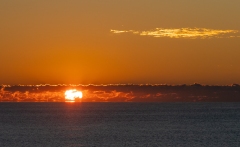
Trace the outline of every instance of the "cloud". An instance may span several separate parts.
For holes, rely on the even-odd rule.
[[[216,38],[234,38],[239,37],[239,31],[237,30],[221,30],[202,28],[183,28],[171,29],[157,28],[153,29],[155,30],[144,31],[126,30],[110,30],[111,33],[118,34],[127,33],[136,34],[142,36],[160,37],[177,38],[182,38],[197,39]]]
[[[45,85],[40,86],[36,85],[37,86],[0,86],[0,102],[61,102],[65,101],[64,95],[65,91],[73,88],[82,91],[83,95],[82,102],[196,102],[200,101],[205,102],[227,102],[240,102],[240,85],[236,84],[229,86],[213,86],[201,85],[196,83],[192,85],[133,85],[82,85],[69,86],[65,85],[60,85],[56,86],[52,85],[44,86]]]

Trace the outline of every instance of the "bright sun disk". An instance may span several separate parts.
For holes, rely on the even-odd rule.
[[[76,98],[80,98],[81,100],[82,96],[82,92],[80,91],[75,90],[77,89],[73,89],[71,90],[67,90],[65,93],[65,101],[75,101]]]

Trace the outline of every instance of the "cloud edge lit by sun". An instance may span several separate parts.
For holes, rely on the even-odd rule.
[[[129,33],[138,35],[143,36],[149,36],[159,38],[163,37],[174,38],[181,38],[198,39],[217,38],[238,38],[240,37],[239,32],[238,30],[219,30],[215,29],[199,28],[173,28],[169,29],[163,28],[156,28],[153,30],[145,31],[127,30],[117,30],[111,29],[110,32],[116,34]]]

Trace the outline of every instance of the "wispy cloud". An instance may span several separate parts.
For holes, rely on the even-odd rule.
[[[214,38],[229,38],[240,37],[238,33],[240,32],[237,30],[221,30],[202,28],[183,28],[171,29],[159,28],[155,28],[157,29],[146,31],[127,30],[111,30],[109,31],[115,34],[127,33],[136,34],[142,36],[162,37],[177,38],[183,38],[196,39],[201,38],[199,39]]]

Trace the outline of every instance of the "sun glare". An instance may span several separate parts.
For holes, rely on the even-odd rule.
[[[82,92],[80,91],[75,90],[77,89],[73,89],[71,90],[67,90],[65,93],[65,101],[68,102],[75,102],[76,99],[81,99],[82,97]]]

